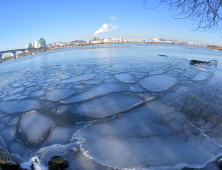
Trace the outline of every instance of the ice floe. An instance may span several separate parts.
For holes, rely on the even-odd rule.
[[[47,168],[48,161],[54,156],[64,156],[70,163],[69,169],[97,170],[130,169],[145,169],[158,170],[190,168],[202,168],[207,164],[206,168],[215,168],[214,164],[208,166],[218,155],[222,155],[222,89],[222,60],[220,54],[203,48],[192,48],[192,56],[187,52],[190,47],[165,45],[152,45],[146,44],[142,46],[137,44],[129,44],[127,50],[120,44],[96,46],[94,50],[82,50],[90,47],[81,47],[48,52],[20,58],[1,63],[0,90],[0,150],[4,141],[6,146],[2,148],[21,157],[26,161],[30,162],[27,167],[32,163],[31,157],[40,161],[37,168]],[[207,61],[217,60],[218,64],[214,66],[189,64],[191,59],[199,59]],[[158,54],[169,54],[167,58],[163,57],[157,57]]]
[[[94,77],[98,75],[94,73],[89,73],[91,74],[86,74],[79,76],[78,76],[68,79],[60,81],[60,84],[65,83],[71,83],[83,80],[86,80],[94,78]]]
[[[6,101],[0,102],[0,110],[5,113],[10,114],[18,113],[23,112],[31,111],[32,110],[39,109],[45,105],[46,103],[39,100],[31,99],[28,99],[24,100],[20,100]]]
[[[118,92],[121,91],[121,88],[119,84],[117,83],[112,82],[108,83],[104,83],[95,87],[92,88],[84,92],[74,96],[66,99],[61,102],[65,104],[70,103],[75,103],[79,102],[96,97],[110,93],[114,92]]]
[[[50,101],[58,101],[62,99],[67,98],[67,97],[72,95],[75,94],[75,91],[71,89],[66,89],[60,88],[62,89],[56,89],[48,92],[46,96],[46,99]]]
[[[177,82],[176,78],[171,77],[164,75],[155,75],[153,76],[152,76],[145,78],[141,80],[141,85],[149,91],[154,92],[164,92],[175,85]]]
[[[21,134],[23,134],[27,142],[37,142],[43,139],[53,128],[53,122],[48,118],[42,115],[35,111],[34,111],[26,113],[22,116],[19,125]]]
[[[80,104],[70,110],[69,113],[85,115],[86,116],[98,118],[103,118],[111,116],[133,108],[143,103],[142,102],[142,101],[135,97],[130,96],[126,95],[112,94],[105,96],[88,101]]]
[[[120,81],[124,83],[135,83],[135,79],[132,77],[133,76],[128,73],[121,73],[123,74],[118,74],[114,76]]]
[[[210,160],[214,160],[221,151],[221,148],[194,128],[178,113],[160,101],[154,101],[127,113],[117,118],[97,123],[79,131],[73,136],[73,140],[78,139],[82,139],[83,143],[79,145],[85,152],[85,154],[91,156],[93,160],[108,166],[120,168],[127,168],[131,169],[135,168],[142,169],[158,167],[167,167],[172,170],[174,166],[181,164],[203,166]]]

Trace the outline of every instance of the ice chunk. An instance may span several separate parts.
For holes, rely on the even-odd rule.
[[[11,119],[6,123],[10,126],[15,125],[18,123],[19,119],[19,117],[15,117]]]
[[[102,77],[98,77],[98,78],[91,80],[83,81],[84,84],[96,84],[101,83],[104,79]]]
[[[84,89],[86,87],[83,85],[77,85],[79,84],[75,85],[72,87],[79,89]]]
[[[203,135],[189,124],[183,117],[161,101],[157,100],[133,110],[121,116],[101,122],[98,122],[78,131],[73,137],[73,140],[78,139],[78,140],[82,139],[84,141],[79,144],[82,149],[84,154],[103,165],[119,168],[140,169],[153,168],[162,167],[166,167],[166,169],[172,169],[176,166],[181,166],[181,170],[185,165],[194,166],[203,166],[208,162],[215,159],[222,150],[219,146]],[[183,123],[177,120],[183,120]],[[182,127],[186,124],[186,128]]]
[[[135,83],[135,79],[128,73],[121,73],[123,74],[118,74],[114,76],[120,81],[124,83]]]
[[[130,96],[124,95],[115,94],[112,94],[99,98],[94,99],[81,104],[74,107],[68,112],[70,113],[79,114],[91,117],[100,118],[108,117],[122,112],[126,110],[130,109],[142,103],[138,98]]]
[[[5,98],[4,97],[3,101],[11,100],[14,100],[20,96],[20,94],[14,94],[16,95],[12,95]]]
[[[10,127],[8,127],[2,130],[0,134],[1,134],[1,136],[5,141],[9,141],[14,139],[16,131],[16,127],[14,126]]]
[[[177,82],[176,78],[171,77],[164,75],[156,75],[152,76],[145,78],[141,80],[141,85],[149,91],[154,92],[164,92],[166,91],[177,83]]]
[[[40,109],[43,105],[44,107],[45,102],[44,102],[37,100],[28,99],[26,100],[22,100],[8,101],[0,102],[0,110],[1,110],[6,113],[8,114],[12,114],[21,112],[25,112],[37,109]]]
[[[206,72],[199,72],[191,79],[195,81],[200,81],[209,79],[212,75],[212,73]]]
[[[50,101],[58,101],[62,99],[67,98],[67,97],[72,95],[75,94],[75,91],[71,89],[66,89],[60,88],[62,89],[56,89],[48,92],[46,96],[46,99]]]
[[[32,98],[37,98],[44,95],[46,92],[46,90],[38,90],[36,91],[35,91],[28,96]]]
[[[128,89],[128,91],[135,92],[142,92],[145,90],[137,84],[134,85],[131,85]]]
[[[19,87],[21,88],[17,88],[9,92],[10,95],[13,94],[20,92],[22,92],[24,89],[24,87]]]
[[[190,88],[185,86],[182,86],[172,89],[165,94],[165,95],[161,97],[162,100],[172,107],[177,111],[181,111],[181,110],[184,106],[184,101],[188,100],[186,96],[186,94],[189,94]]]
[[[112,82],[108,83],[104,83],[95,87],[92,88],[80,94],[74,96],[67,99],[63,100],[63,103],[75,103],[85,100],[93,98],[99,96],[107,94],[113,92],[117,92],[121,91],[121,88],[119,84]]]
[[[143,98],[144,102],[150,102],[156,99],[156,97],[158,96],[147,93],[137,93],[132,95],[139,96],[141,98]]]
[[[47,164],[53,156],[65,156],[65,157],[69,163],[70,164],[69,169],[73,169],[90,170],[113,170],[113,168],[108,168],[110,167],[103,166],[88,158],[84,155],[81,152],[76,143],[72,143],[65,145],[61,145],[59,144],[53,145],[43,148],[36,152],[36,155],[41,159],[42,163],[43,164],[47,165]]]
[[[17,98],[18,99],[27,99],[28,97],[29,96],[25,96],[23,95]]]
[[[3,114],[0,110],[0,119],[6,115],[4,114]]]
[[[117,80],[113,78],[109,78],[104,81],[105,82],[117,82]]]
[[[91,74],[86,74],[79,76],[74,77],[69,79],[63,80],[59,82],[60,84],[67,83],[71,83],[83,80],[86,80],[94,78],[94,77],[98,75],[95,73],[89,73]]]
[[[41,140],[48,134],[51,129],[53,129],[53,122],[48,118],[42,115],[35,111],[31,111],[33,112],[29,112],[23,115],[22,116],[20,122],[20,132],[24,135],[28,142],[36,142]]]
[[[73,133],[74,133],[79,129],[83,127],[83,125],[72,125],[70,126],[56,127],[50,134],[44,143],[44,146],[47,146],[55,144],[64,144],[62,145],[70,143],[70,139],[72,138]]]
[[[12,85],[12,86],[16,87],[21,86],[22,83],[16,83]]]
[[[56,111],[55,115],[59,115],[64,113],[64,112],[68,110],[69,106],[64,106],[66,105],[62,106],[59,106],[56,110]]]
[[[14,153],[20,155],[22,158],[26,158],[28,156],[29,152],[22,147],[22,145],[17,142],[11,141],[13,142],[10,142],[8,146],[10,146],[8,148],[10,153]]]
[[[156,70],[149,72],[150,77],[152,75],[162,74],[166,72],[166,70],[161,69],[157,69],[159,70]]]
[[[0,126],[0,131],[6,127],[6,125],[1,123]]]

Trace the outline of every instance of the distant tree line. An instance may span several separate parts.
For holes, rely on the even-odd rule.
[[[190,18],[196,22],[197,24],[197,28],[195,29],[200,29],[208,31],[215,31],[219,29],[222,33],[222,18],[221,14],[222,0],[158,0],[160,1],[158,6],[154,8],[158,8],[161,4],[166,3],[170,8],[170,10],[174,10],[175,12],[175,16],[172,16],[173,18],[180,19]],[[148,4],[148,1],[144,0],[144,8],[147,8],[145,7],[146,1]]]

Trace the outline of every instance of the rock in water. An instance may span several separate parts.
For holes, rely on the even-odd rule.
[[[222,169],[222,158],[219,158],[217,161],[217,166],[218,166],[220,170]]]
[[[206,61],[194,60],[190,60],[190,64],[193,65],[199,64],[212,65],[212,64],[217,65],[218,61],[216,60]]]
[[[69,162],[62,157],[60,156],[54,156],[54,158],[53,156],[49,162],[48,161],[49,170],[62,170],[69,167]]]
[[[20,165],[19,169],[16,170],[48,170],[46,166],[45,168],[41,163],[38,157],[34,157],[32,158],[27,162],[25,162],[21,164]]]
[[[4,167],[2,168],[7,169],[13,168],[11,169],[17,169],[19,167],[19,163],[20,163],[19,159],[12,155],[3,151],[0,151],[0,167]]]

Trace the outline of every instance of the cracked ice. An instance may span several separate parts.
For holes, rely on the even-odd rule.
[[[128,46],[118,45],[105,45],[106,49],[96,45],[90,49],[83,47],[61,50],[53,53],[48,52],[11,60],[0,64],[1,75],[0,80],[0,135],[4,140],[9,152],[17,154],[25,161],[29,161],[30,157],[37,156],[41,160],[44,167],[52,156],[61,155],[65,156],[70,163],[70,169],[82,169],[109,170],[117,168],[122,169],[181,169],[185,167],[194,168],[202,168],[209,162],[214,161],[217,157],[222,155],[222,69],[220,53],[209,49],[192,48],[192,56],[190,56],[190,47],[163,45],[143,45],[133,44]],[[208,61],[213,59],[218,61],[218,66],[196,65],[189,65],[189,59],[200,59]],[[167,53],[168,58],[157,55]]]

